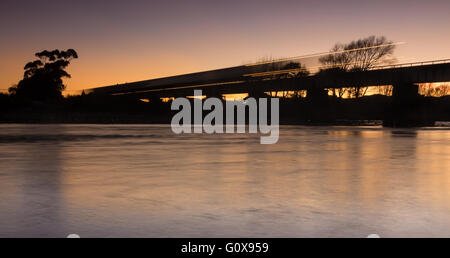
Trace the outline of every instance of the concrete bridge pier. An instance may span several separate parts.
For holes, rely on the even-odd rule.
[[[421,97],[419,94],[419,89],[418,85],[410,82],[398,82],[393,85],[393,92],[391,105],[387,107],[385,118],[383,122],[383,126],[394,127],[406,127],[423,126],[430,125],[434,124],[434,121],[430,121],[422,111],[421,113]]]
[[[332,122],[333,118],[330,106],[328,95],[328,91],[323,88],[315,85],[307,90],[307,94],[305,103],[306,113],[306,120],[313,123],[327,123]]]
[[[215,98],[222,99],[222,95],[219,89],[214,87],[210,87],[210,88],[203,89],[199,89],[197,90],[202,90],[202,94],[207,98]],[[194,92],[193,90],[192,92]]]
[[[256,86],[254,87],[248,92],[248,96],[249,98],[252,97],[256,99],[263,98],[268,98],[269,96],[263,92],[265,91],[261,89],[258,89]]]

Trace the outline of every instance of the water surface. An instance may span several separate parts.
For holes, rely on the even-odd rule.
[[[450,131],[446,129],[384,129],[380,127],[313,127],[291,126],[281,127],[279,144],[273,145],[259,145],[259,135],[173,135],[169,126],[157,125],[0,125],[0,237],[63,237],[73,233],[86,237],[364,237],[373,233],[386,237],[450,237]]]

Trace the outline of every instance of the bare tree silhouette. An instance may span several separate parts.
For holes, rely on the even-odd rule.
[[[305,66],[302,66],[302,64],[298,62],[289,62],[283,66],[281,70],[292,70],[294,71],[285,74],[285,78],[297,78],[306,77],[310,75],[310,73],[306,68]]]
[[[379,86],[378,89],[378,93],[382,95],[388,96],[392,96],[393,92],[393,86],[391,85],[388,85],[384,86]]]
[[[423,95],[427,97],[441,97],[445,96],[450,95],[450,84],[445,84],[439,85],[437,86],[430,83],[425,84],[419,85],[419,94]]]
[[[341,69],[345,71],[365,71],[377,65],[384,63],[390,63],[393,61],[392,56],[395,50],[395,46],[392,41],[387,40],[384,36],[380,37],[370,36],[369,37],[350,42],[351,43],[345,44],[338,43],[330,50],[334,53],[325,56],[319,59],[320,63],[329,69]],[[367,90],[360,87],[355,87],[347,89],[349,96],[357,98],[363,96]],[[340,91],[338,95],[342,96],[345,94]]]

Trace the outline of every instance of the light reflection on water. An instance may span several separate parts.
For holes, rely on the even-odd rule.
[[[375,233],[385,237],[450,237],[450,131],[446,129],[385,129],[378,127],[314,127],[286,126],[281,128],[279,144],[273,145],[259,145],[259,135],[173,135],[169,126],[155,125],[0,125],[0,237],[63,237],[73,233],[86,237],[363,237]]]

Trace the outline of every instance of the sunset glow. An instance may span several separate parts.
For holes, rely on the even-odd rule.
[[[287,1],[282,4],[272,1],[226,1],[226,4],[215,1],[136,1],[132,3],[117,1],[96,1],[88,4],[84,2],[52,1],[51,8],[34,1],[17,1],[5,0],[0,5],[0,25],[15,20],[15,26],[0,26],[1,41],[0,90],[4,93],[12,85],[17,83],[22,77],[24,64],[34,58],[34,53],[43,49],[64,48],[75,48],[81,57],[68,68],[72,78],[65,80],[67,87],[66,94],[79,94],[79,90],[95,87],[142,80],[258,62],[262,57],[270,56],[275,58],[309,55],[313,53],[327,53],[335,42],[344,42],[372,34],[384,35],[396,42],[408,42],[398,48],[396,55],[409,59],[414,58],[419,61],[450,57],[450,35],[442,33],[442,25],[450,23],[449,1],[408,1],[407,6],[400,1],[374,1],[356,5],[351,1]],[[324,10],[335,10],[326,15]],[[51,14],[41,15],[49,10]]]

